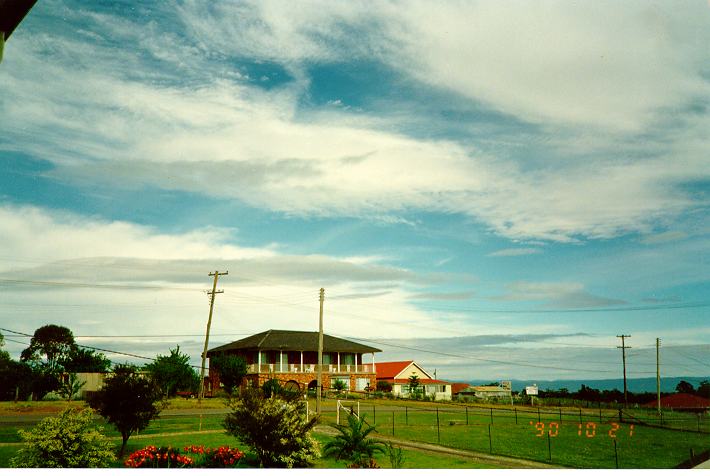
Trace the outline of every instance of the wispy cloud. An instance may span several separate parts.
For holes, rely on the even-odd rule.
[[[586,308],[603,307],[626,304],[628,303],[623,300],[598,296],[587,292],[581,283],[565,282],[515,282],[507,285],[508,293],[494,298],[494,300],[509,301],[541,301],[545,307],[562,309],[569,308]]]
[[[507,248],[505,249],[499,250],[488,254],[487,256],[492,257],[500,257],[523,256],[542,253],[542,249],[538,248]]]

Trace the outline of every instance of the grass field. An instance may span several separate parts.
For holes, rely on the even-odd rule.
[[[697,454],[710,448],[710,434],[696,431],[707,429],[708,419],[679,414],[675,419],[666,414],[666,420],[688,429],[684,431],[646,426],[638,422],[646,417],[654,418],[655,414],[632,412],[633,420],[627,415],[624,422],[619,422],[617,410],[542,409],[520,408],[513,410],[509,407],[492,409],[480,407],[412,402],[367,400],[360,402],[360,411],[368,423],[376,427],[375,437],[379,435],[417,442],[436,444],[458,449],[521,458],[573,468],[651,468],[672,468],[689,457],[691,450]],[[164,415],[152,422],[148,428],[129,441],[129,452],[149,444],[180,446],[191,444],[240,446],[233,437],[217,433],[194,433],[200,430],[220,430],[223,415],[206,414],[201,418],[195,415]],[[456,468],[489,467],[468,458],[426,454],[422,451],[406,450],[406,468]],[[18,442],[17,429],[31,427],[35,422],[0,421],[0,442]],[[39,401],[36,407],[14,412],[0,405],[0,415],[17,415],[21,413],[59,411],[58,407],[42,406]],[[0,445],[0,467],[5,466],[18,447]],[[324,408],[322,423],[335,423],[336,415],[332,400]],[[323,458],[316,467],[343,468],[344,463]],[[177,400],[170,408],[195,409],[195,402]],[[117,432],[109,425],[103,425],[106,436],[118,437]],[[378,458],[382,467],[389,467],[389,460],[385,456]],[[208,408],[224,408],[222,401],[213,401]],[[357,402],[346,402],[345,405],[357,408]],[[341,411],[341,418],[345,419],[347,412]],[[321,441],[329,437],[317,434]],[[173,436],[159,436],[168,433]]]

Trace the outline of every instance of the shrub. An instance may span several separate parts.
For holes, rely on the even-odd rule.
[[[26,444],[10,461],[11,467],[22,468],[97,468],[108,467],[115,459],[112,443],[101,433],[101,428],[91,430],[93,413],[89,408],[79,411],[67,409],[55,417],[46,418],[29,431],[19,430],[19,434]]]
[[[194,466],[201,468],[229,468],[238,467],[245,454],[237,448],[231,448],[228,446],[222,446],[215,449],[202,446],[194,446],[185,447],[183,451],[194,455],[195,462]]]
[[[254,450],[262,467],[303,467],[311,465],[319,455],[318,443],[310,436],[310,432],[317,422],[317,418],[308,418],[305,414],[305,402],[299,398],[288,399],[281,395],[272,395],[272,398],[266,398],[263,391],[259,389],[248,389],[229,403],[233,411],[225,417],[224,426],[228,433],[234,435]]]
[[[348,415],[348,425],[333,425],[341,433],[336,436],[324,446],[325,454],[334,455],[338,460],[342,459],[346,459],[359,464],[371,460],[376,452],[384,453],[384,444],[370,438],[369,434],[376,429],[372,426],[365,427],[366,423],[364,417],[359,417],[353,413]]]
[[[175,449],[171,447],[162,447],[148,446],[140,450],[135,451],[128,457],[124,463],[125,467],[136,468],[180,468],[193,466],[194,459],[181,455],[179,449]]]
[[[238,466],[245,454],[236,448],[225,446],[213,449],[194,445],[183,448],[184,455],[178,448],[148,446],[131,454],[124,463],[125,467],[137,468],[233,468]]]
[[[89,405],[96,410],[110,423],[115,426],[122,436],[122,445],[118,456],[123,455],[127,441],[132,434],[147,427],[151,420],[159,414],[160,393],[153,383],[137,373],[135,367],[128,365],[119,365],[114,369],[114,373],[105,381],[104,386],[89,398]]]

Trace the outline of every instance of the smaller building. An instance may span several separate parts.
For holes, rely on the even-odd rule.
[[[411,395],[410,382],[410,378],[415,375],[418,379],[418,384],[421,389],[423,394],[427,396],[433,396],[435,400],[451,400],[452,392],[450,382],[435,379],[420,366],[413,361],[401,361],[397,362],[386,362],[378,363],[376,370],[378,382],[389,382],[392,386],[392,394],[407,397]]]
[[[498,385],[470,386],[461,389],[457,389],[457,395],[479,398],[484,400],[493,399],[511,398],[511,382],[505,381]]]

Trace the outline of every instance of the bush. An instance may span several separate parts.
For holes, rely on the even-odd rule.
[[[125,467],[136,468],[231,468],[238,467],[244,455],[239,449],[225,446],[214,449],[195,445],[183,448],[184,454],[177,448],[148,446],[131,454],[124,463]]]
[[[260,389],[247,389],[236,399],[230,402],[232,412],[225,417],[224,426],[228,433],[234,435],[254,450],[262,467],[303,467],[311,465],[320,455],[318,443],[310,436],[310,432],[317,422],[317,418],[307,418],[304,400],[299,398],[287,399],[279,395],[273,395],[268,399]]]
[[[13,468],[99,468],[108,467],[115,459],[112,443],[101,433],[101,429],[91,429],[93,412],[89,409],[79,411],[67,409],[57,417],[46,418],[29,431],[19,430],[19,434],[26,444],[9,463]]]

